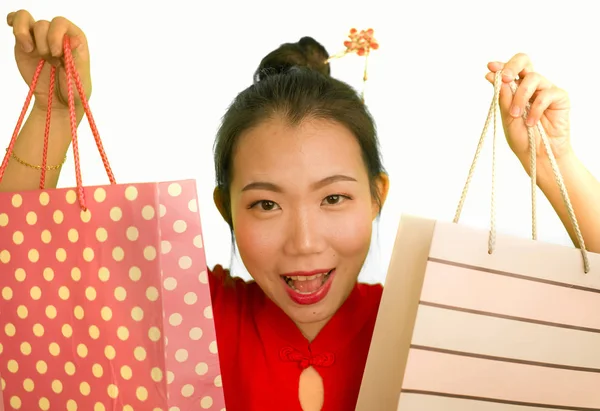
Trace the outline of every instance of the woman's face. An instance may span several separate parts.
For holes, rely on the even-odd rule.
[[[298,126],[290,126],[284,119],[272,119],[242,134],[234,154],[231,190],[231,207],[234,230],[240,255],[248,271],[266,294],[307,334],[316,328],[316,333],[344,302],[354,286],[370,246],[373,219],[377,216],[379,208],[372,196],[367,172],[356,137],[345,127],[335,122],[320,120],[307,120]],[[387,179],[383,176],[379,184],[384,199],[387,189]]]

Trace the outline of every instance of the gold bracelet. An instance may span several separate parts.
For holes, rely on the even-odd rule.
[[[17,156],[13,151],[11,156],[14,159],[19,163],[24,166],[37,170],[42,170],[43,166],[39,165],[33,165],[25,161]],[[62,166],[66,161],[66,154],[65,156],[60,164],[51,166],[46,166],[45,169],[47,171],[57,170],[61,168]],[[6,152],[8,152],[8,148],[7,147]]]

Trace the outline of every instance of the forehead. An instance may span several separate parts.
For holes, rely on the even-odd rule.
[[[245,183],[249,180],[265,178],[290,179],[320,179],[338,173],[352,173],[357,178],[366,171],[357,139],[351,131],[341,124],[331,121],[316,119],[307,120],[298,125],[291,125],[283,119],[269,119],[241,135],[234,156],[234,183]]]

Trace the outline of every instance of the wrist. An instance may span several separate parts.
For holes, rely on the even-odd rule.
[[[51,119],[52,123],[57,122],[70,122],[70,112],[68,107],[52,107]],[[48,107],[44,105],[34,102],[30,115],[30,117],[37,118],[43,118],[45,122],[47,115]],[[77,105],[75,111],[76,120],[76,124],[79,125],[83,118],[85,114],[83,108]]]

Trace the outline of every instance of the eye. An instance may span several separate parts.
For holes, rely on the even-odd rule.
[[[323,200],[322,205],[337,205],[343,202],[348,199],[351,199],[347,196],[346,196],[339,194],[334,194],[336,195],[332,195],[328,196]]]
[[[265,212],[276,210],[279,206],[275,202],[268,200],[261,200],[253,203],[249,208],[257,208],[261,211],[267,211]]]

